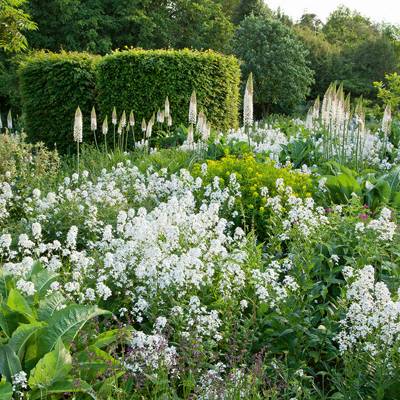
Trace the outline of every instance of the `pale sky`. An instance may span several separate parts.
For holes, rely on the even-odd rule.
[[[271,9],[276,10],[279,6],[284,13],[296,20],[298,20],[304,12],[317,14],[322,21],[325,21],[327,16],[340,5],[345,5],[351,9],[355,9],[375,22],[388,22],[396,24],[400,24],[400,0],[264,0]]]

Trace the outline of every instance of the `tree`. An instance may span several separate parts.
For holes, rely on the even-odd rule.
[[[322,30],[326,38],[330,43],[338,45],[343,45],[347,47],[355,46],[361,42],[372,38],[378,34],[378,28],[367,18],[355,11],[352,11],[346,7],[342,6],[331,13],[327,21]]]
[[[313,82],[313,73],[306,60],[307,52],[302,44],[291,29],[278,20],[263,16],[257,16],[251,15],[242,21],[235,34],[234,45],[235,54],[243,60],[243,76],[247,77],[251,71],[254,76],[255,103],[263,114],[270,111],[275,111],[287,113],[291,111],[305,99]]]
[[[356,96],[363,96],[369,98],[374,98],[376,93],[371,82],[383,80],[386,73],[399,72],[399,52],[395,45],[387,37],[379,35],[364,41],[355,47],[348,47],[342,50],[340,68],[337,68],[338,77],[343,81],[345,89]]]
[[[306,13],[301,16],[301,17],[299,21],[298,26],[302,28],[307,28],[313,32],[316,33],[321,31],[323,25],[321,20],[318,18],[316,14],[310,13]]]
[[[34,19],[38,24],[38,30],[29,34],[29,41],[32,47],[38,49],[47,49],[53,51],[60,51],[61,49],[71,51],[87,51],[95,53],[105,53],[111,50],[112,46],[111,39],[106,31],[106,27],[109,22],[104,8],[106,3],[102,0],[30,0],[27,9]]]
[[[0,49],[3,49],[8,52],[18,52],[27,48],[28,44],[23,32],[36,29],[36,24],[31,19],[29,15],[23,11],[21,7],[26,3],[26,0],[1,0],[0,5]]]
[[[330,84],[337,79],[337,73],[338,63],[340,59],[340,47],[333,45],[326,40],[324,34],[320,32],[315,32],[314,28],[310,28],[308,23],[303,25],[301,22],[295,27],[295,31],[304,46],[308,51],[308,58],[310,67],[314,72],[315,81],[311,88],[310,96],[313,100],[318,96],[322,97]]]
[[[256,16],[265,15],[270,15],[271,13],[270,9],[267,6],[263,0],[240,0],[235,12],[233,21],[237,25],[248,16],[252,14]]]

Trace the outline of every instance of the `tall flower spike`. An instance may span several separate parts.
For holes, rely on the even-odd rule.
[[[247,81],[245,90],[243,108],[243,122],[244,126],[252,126],[253,124],[253,76],[251,72],[250,74]]]
[[[91,130],[93,131],[97,130],[97,118],[96,113],[94,105],[91,112]]]
[[[117,115],[116,108],[114,105],[112,113],[112,123],[113,125],[117,125]]]
[[[145,135],[148,140],[150,138],[152,134],[152,130],[154,122],[153,117],[151,118],[147,125],[146,132],[146,134]]]
[[[197,100],[196,93],[197,92],[193,91],[190,99],[189,110],[189,123],[192,124],[196,124],[197,114]]]
[[[108,131],[108,119],[107,115],[104,119],[102,126],[102,131],[103,135],[107,135]]]
[[[133,111],[131,111],[129,117],[129,124],[132,128],[135,124],[135,120]]]
[[[167,123],[168,127],[172,126],[172,122],[173,123],[171,114],[170,114],[167,119]]]
[[[385,109],[382,121],[382,130],[384,134],[386,137],[389,136],[391,128],[392,117],[391,114],[391,108],[388,104]]]
[[[126,113],[125,110],[124,110],[121,117],[120,123],[122,128],[125,128],[127,123],[126,117]]]
[[[122,135],[122,124],[121,119],[118,125],[117,131],[118,135]]]
[[[189,146],[193,145],[194,141],[194,138],[193,125],[191,124],[188,129],[187,142]]]
[[[142,132],[146,132],[146,129],[147,127],[145,119],[143,117],[141,126]]]
[[[170,106],[168,96],[167,96],[165,100],[164,110],[164,114],[167,119],[169,118],[170,114]]]
[[[80,143],[83,141],[83,118],[82,113],[79,106],[78,107],[75,112],[74,129],[74,135],[73,137],[75,142]]]
[[[13,123],[11,109],[10,109],[7,116],[7,125],[8,129],[12,129],[13,127]]]
[[[157,122],[160,123],[161,123],[161,113],[160,109],[158,109],[157,114]]]

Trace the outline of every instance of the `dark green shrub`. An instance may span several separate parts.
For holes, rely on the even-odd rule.
[[[126,51],[116,52],[103,58],[98,64],[97,77],[98,103],[102,114],[111,114],[112,109],[115,105],[119,116],[123,110],[129,111],[134,110],[137,122],[144,118],[148,121],[158,108],[163,108],[165,97],[169,97],[174,124],[187,123],[189,99],[193,90],[197,91],[198,110],[202,108],[214,128],[224,130],[238,125],[238,110],[240,71],[239,64],[236,58],[219,54],[211,51],[201,52],[186,50],[147,50],[136,49]]]
[[[84,134],[90,137],[90,111],[95,103],[95,65],[99,57],[83,53],[69,53],[63,52],[59,54],[39,52],[30,56],[22,62],[19,71],[20,84],[23,110],[28,138],[31,141],[41,141],[50,147],[54,147],[55,142],[60,152],[67,152],[73,149],[73,129],[74,113],[79,104],[84,116]]]

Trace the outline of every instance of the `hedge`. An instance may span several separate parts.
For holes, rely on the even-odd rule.
[[[97,65],[97,81],[98,103],[101,113],[110,115],[113,107],[116,106],[119,116],[123,110],[129,111],[133,110],[138,122],[144,117],[147,121],[158,108],[163,109],[165,97],[168,96],[174,125],[182,123],[187,125],[189,101],[192,91],[196,90],[199,111],[201,107],[214,128],[224,130],[238,126],[238,111],[240,72],[238,60],[232,56],[227,56],[211,51],[202,52],[187,50],[150,50],[134,49],[125,51],[118,51],[103,58]]]
[[[25,127],[29,141],[42,141],[51,148],[56,144],[60,152],[68,152],[75,149],[73,145],[73,120],[76,108],[79,104],[84,116],[84,132],[90,132],[90,111],[96,101],[96,91],[95,87],[96,79],[95,66],[100,57],[84,53],[71,53],[63,52],[59,54],[39,52],[33,54],[24,60],[18,70]]]

